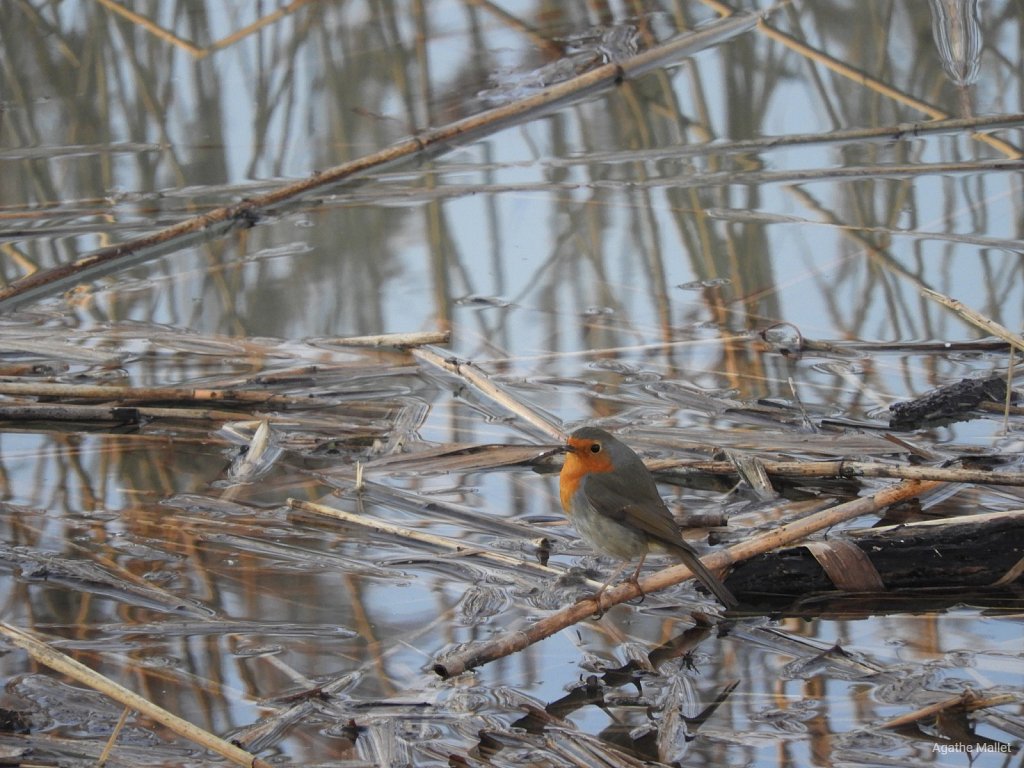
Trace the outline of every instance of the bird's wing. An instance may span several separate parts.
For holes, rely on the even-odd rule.
[[[683,539],[678,527],[659,495],[652,478],[648,487],[634,483],[626,486],[614,473],[590,474],[584,481],[583,491],[588,501],[599,513],[625,525],[645,532],[654,540],[660,542],[677,555],[724,605],[730,608],[738,605],[737,599],[721,580],[706,568],[691,545]]]
[[[683,542],[677,525],[658,494],[652,480],[651,489],[643,488],[638,495],[636,488],[629,487],[614,473],[597,473],[587,476],[583,489],[589,503],[600,513],[611,519],[639,530],[669,546],[677,546]]]

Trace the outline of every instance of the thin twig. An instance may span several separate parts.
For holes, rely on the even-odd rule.
[[[285,7],[276,9],[272,12],[212,43],[204,48],[182,38],[143,15],[130,10],[114,0],[95,0],[110,10],[122,16],[159,39],[183,49],[197,60],[204,58],[213,52],[225,48],[292,13],[313,0],[294,0]]]
[[[1006,380],[1006,394],[1003,405],[1003,433],[1009,432],[1009,418],[1011,413],[1012,403],[1014,395],[1012,387],[1016,361],[1016,347],[1011,347],[1008,357]]]
[[[97,760],[97,764],[100,768],[104,767],[112,752],[116,745],[117,741],[127,722],[129,717],[133,711],[130,707],[125,706],[106,743]]]
[[[549,56],[559,58],[565,55],[564,44],[557,43],[548,37],[539,33],[534,27],[528,24],[521,19],[498,6],[488,0],[468,0],[469,5],[481,8],[494,16],[510,28],[521,33],[535,46]]]
[[[471,646],[435,662],[434,671],[443,678],[449,678],[491,661],[522,650],[592,615],[599,610],[606,610],[612,606],[693,578],[693,574],[687,566],[680,564],[656,572],[639,583],[627,582],[603,592],[600,606],[592,599],[584,599],[521,630],[510,631],[482,644]],[[754,556],[799,541],[816,532],[918,495],[939,486],[938,482],[907,481],[868,496],[849,501],[797,521],[789,523],[723,550],[717,551],[702,558],[704,564],[714,572]]]
[[[290,4],[275,10],[247,25],[210,44],[206,49],[202,50],[201,55],[205,56],[218,50],[225,48],[267,26],[293,13],[303,6],[313,1],[311,0],[293,0]]]
[[[145,16],[129,9],[114,0],[94,0],[100,4],[106,7],[111,11],[120,15],[139,27],[146,30],[155,37],[159,39],[183,49],[195,58],[203,58],[207,53],[204,49],[164,28]]]

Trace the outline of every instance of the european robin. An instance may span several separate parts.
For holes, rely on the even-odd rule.
[[[631,448],[604,430],[585,426],[573,432],[567,439],[565,462],[560,474],[560,498],[563,509],[572,520],[576,531],[596,549],[626,561],[607,581],[595,597],[600,606],[600,597],[611,581],[632,561],[639,557],[639,563],[630,580],[636,583],[648,552],[653,549],[667,551],[682,561],[726,607],[734,607],[739,603],[729,589],[703,565],[692,546],[683,539],[677,526],[659,493],[653,477],[640,458]]]

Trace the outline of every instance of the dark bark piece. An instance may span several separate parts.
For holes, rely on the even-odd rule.
[[[847,540],[858,547],[868,558],[880,575],[888,595],[897,590],[941,590],[947,594],[999,590],[993,585],[1024,559],[1024,511],[987,514],[877,529],[847,536]],[[791,602],[793,598],[837,590],[811,552],[803,545],[757,556],[737,565],[726,581],[728,586],[744,603]],[[1022,594],[1020,573],[1004,594]]]
[[[890,406],[890,429],[911,430],[977,418],[974,410],[983,402],[1005,403],[1007,393],[1007,386],[1004,376],[996,376],[985,379],[966,379],[940,387],[914,400],[895,403]],[[1019,397],[1013,392],[1011,402],[1016,403]]]

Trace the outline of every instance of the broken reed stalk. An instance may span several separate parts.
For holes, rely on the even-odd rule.
[[[231,205],[220,207],[145,236],[94,251],[74,262],[31,274],[0,290],[0,311],[7,311],[60,289],[64,285],[92,279],[170,252],[194,240],[222,235],[237,226],[253,226],[270,211],[317,189],[353,179],[427,152],[447,149],[456,143],[480,137],[509,125],[611,87],[654,68],[677,60],[755,28],[760,14],[736,14],[689,34],[680,36],[621,61],[607,63],[518,100],[436,128],[431,128],[376,152],[313,174],[304,179]]]
[[[158,722],[177,734],[229,760],[234,764],[248,768],[271,768],[269,763],[162,708],[37,639],[27,632],[5,623],[0,623],[0,633],[16,646],[24,650],[38,662],[100,692],[130,709]]]
[[[1024,338],[987,317],[968,307],[960,301],[925,287],[920,288],[923,295],[949,308],[967,322],[1005,341],[1017,350],[1024,351]]]
[[[881,729],[892,729],[915,723],[921,720],[935,716],[950,709],[963,709],[965,713],[1008,704],[1019,703],[1019,696],[1011,694],[999,694],[987,697],[981,697],[970,690],[966,690],[963,694],[934,703],[884,722],[877,727]]]
[[[370,335],[332,338],[328,337],[315,339],[316,344],[331,346],[373,347],[379,347],[383,346],[401,348],[415,347],[430,344],[445,344],[449,342],[451,337],[451,331],[446,330],[442,331],[432,331]]]
[[[280,406],[310,403],[310,397],[295,397],[262,391],[227,388],[219,389],[194,389],[170,387],[125,387],[106,385],[87,385],[46,382],[0,381],[0,395],[88,400],[101,400],[122,402],[228,402]]]
[[[522,630],[510,631],[482,644],[470,646],[436,661],[433,668],[436,674],[447,679],[494,660],[522,650],[596,613],[615,605],[693,578],[692,572],[683,564],[661,570],[642,580],[639,585],[627,582],[605,590],[599,607],[594,599],[584,599],[556,613],[539,620]],[[703,562],[712,571],[723,569],[733,564],[782,546],[793,544],[816,532],[908,499],[938,487],[941,483],[933,481],[906,481],[871,495],[846,502],[777,528],[701,558]]]
[[[890,465],[880,463],[839,460],[802,462],[761,460],[760,464],[770,477],[779,478],[827,479],[832,478],[880,478],[910,480],[931,480],[955,483],[970,483],[987,485],[1024,486],[1024,472],[1004,472],[956,467],[942,467]],[[671,459],[662,459],[644,462],[652,472],[666,472],[695,473],[738,477],[737,469],[731,461],[695,461]]]
[[[479,392],[536,428],[542,433],[561,441],[565,439],[564,432],[552,419],[517,399],[507,391],[492,381],[486,373],[472,362],[460,360],[449,355],[445,355],[429,347],[413,349],[411,354],[417,359],[460,377]]]
[[[112,753],[116,746],[117,741],[127,722],[133,710],[125,705],[117,722],[112,730],[108,739],[96,762],[102,768],[106,765]]]
[[[293,498],[288,498],[287,503],[289,507],[322,516],[334,518],[350,524],[451,551],[461,556],[473,556],[505,566],[511,566],[518,570],[526,569],[545,576],[561,576],[563,571],[511,555],[470,546],[463,542],[439,535],[424,533],[359,514],[351,513],[321,504]],[[601,585],[596,582],[592,582],[596,588]]]
[[[236,421],[240,416],[238,412],[207,409],[168,408],[137,406],[80,405],[74,404],[69,405],[57,403],[30,403],[19,405],[0,405],[0,421],[64,421],[109,422],[120,424],[137,424],[153,419],[179,419],[205,421]]]

